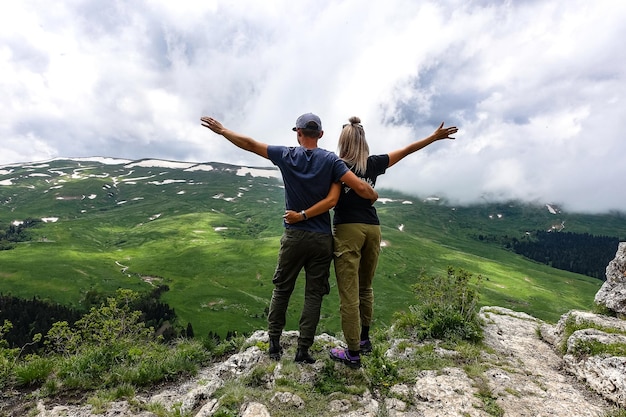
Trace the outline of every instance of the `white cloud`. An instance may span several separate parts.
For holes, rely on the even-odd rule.
[[[439,194],[464,203],[488,196],[495,198],[515,197],[553,202],[579,210],[625,209],[620,180],[625,177],[622,102],[626,92],[626,58],[620,53],[626,32],[626,2],[612,0],[480,1],[312,1],[212,1],[96,2],[67,0],[58,2],[28,1],[7,3],[0,18],[0,164],[67,157],[157,158],[190,162],[222,162],[260,166],[270,164],[244,152],[199,125],[199,116],[214,115],[230,127],[270,144],[296,144],[291,128],[298,114],[311,111],[321,115],[326,133],[319,145],[334,150],[341,125],[352,115],[360,116],[365,126],[372,152],[384,153],[428,135],[441,121],[461,127],[456,140],[434,144],[392,167],[378,184],[420,195]]]

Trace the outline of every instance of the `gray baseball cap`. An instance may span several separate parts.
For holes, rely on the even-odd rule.
[[[316,115],[312,113],[307,113],[300,116],[296,121],[296,126],[291,130],[295,131],[298,129],[305,129],[309,130],[322,131],[322,126],[320,118]]]

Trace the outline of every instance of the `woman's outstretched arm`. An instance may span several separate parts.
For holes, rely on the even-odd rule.
[[[450,127],[444,127],[444,122],[442,122],[440,126],[428,137],[412,143],[406,147],[393,151],[389,153],[389,163],[388,167],[391,167],[405,157],[441,139],[454,139],[456,138],[449,136],[457,133],[458,129],[454,126]]]

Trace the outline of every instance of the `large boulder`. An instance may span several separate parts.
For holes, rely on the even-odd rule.
[[[562,316],[558,323],[550,330],[547,325],[541,329],[541,334],[544,339],[554,345],[557,350],[563,352],[563,368],[603,397],[622,407],[626,407],[626,357],[622,356],[626,346],[626,321],[618,318],[589,312],[572,310]]]
[[[600,289],[596,294],[595,299],[595,303],[604,307],[620,315],[626,315],[626,242],[619,242],[618,249],[615,258],[609,263],[606,269],[606,280]]]

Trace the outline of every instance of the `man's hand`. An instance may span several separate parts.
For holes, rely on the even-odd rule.
[[[218,134],[222,135],[225,129],[222,124],[218,121],[210,117],[201,117],[201,121],[203,126],[208,128],[214,132]]]
[[[236,146],[240,148],[254,153],[267,159],[269,159],[268,154],[268,145],[257,141],[252,138],[235,132],[226,128],[218,121],[210,117],[205,116],[201,118],[202,126],[206,127],[216,133],[224,137]]]

